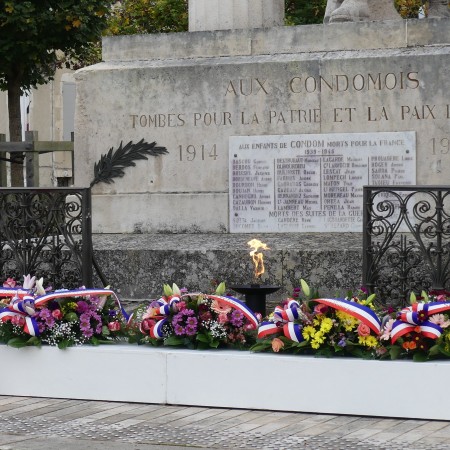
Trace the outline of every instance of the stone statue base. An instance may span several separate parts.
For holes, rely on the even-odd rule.
[[[430,0],[430,5],[428,18],[439,18],[446,17],[446,18],[450,17],[450,13],[449,4],[447,0]]]
[[[396,10],[392,0],[379,0],[375,1],[363,0],[329,0],[328,2],[324,19],[324,23],[349,22],[381,20],[389,20],[400,19],[401,17]]]

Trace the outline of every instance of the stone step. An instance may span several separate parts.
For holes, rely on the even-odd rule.
[[[362,275],[362,233],[317,233],[313,234],[292,233],[288,234],[263,234],[256,236],[245,234],[95,234],[93,238],[94,252],[100,266],[111,286],[122,298],[134,303],[143,299],[158,298],[162,293],[163,283],[175,284],[193,291],[211,292],[215,283],[225,281],[227,286],[254,283],[253,266],[247,242],[254,237],[267,244],[270,249],[264,252],[266,273],[261,277],[261,283],[280,286],[280,290],[268,298],[268,304],[275,303],[291,293],[300,283],[301,278],[305,279],[311,287],[316,287],[323,296],[345,295],[349,289],[357,290],[361,285]]]

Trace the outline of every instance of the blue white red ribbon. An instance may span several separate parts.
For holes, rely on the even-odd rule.
[[[296,320],[300,317],[299,308],[300,306],[298,302],[292,299],[288,302],[286,310],[280,306],[277,306],[274,311],[274,322],[279,323],[279,322],[284,323],[292,322]]]
[[[341,311],[359,320],[366,325],[373,331],[378,335],[381,330],[381,322],[380,320],[373,310],[366,306],[361,304],[343,299],[336,299],[320,298],[318,299],[313,299],[312,301],[320,303]]]
[[[0,296],[6,297],[7,296],[12,297],[12,301],[4,308],[0,310],[0,321],[6,321],[15,316],[22,316],[25,320],[24,331],[28,334],[35,336],[39,335],[38,325],[34,317],[36,310],[45,306],[49,301],[57,299],[81,297],[102,296],[112,295],[115,299],[122,312],[123,316],[127,320],[128,316],[115,292],[109,289],[87,289],[65,290],[56,291],[42,296],[36,297],[31,296],[28,291],[17,289],[8,289],[4,288],[0,290]]]
[[[161,339],[164,338],[163,327],[166,322],[169,319],[165,318],[164,319],[157,321],[155,325],[151,327],[149,331],[150,337],[157,339]]]
[[[412,305],[401,310],[398,315],[398,319],[393,324],[390,334],[391,340],[394,345],[397,339],[406,334],[414,332],[419,333],[428,338],[435,339],[439,338],[441,335],[443,330],[440,326],[428,320],[430,316],[446,311],[450,310],[450,302],[435,302],[431,303],[415,303]]]
[[[299,324],[293,323],[300,317],[299,306],[300,306],[298,302],[292,299],[290,299],[286,307],[279,306],[275,307],[273,318],[273,322],[262,322],[258,329],[258,340],[268,336],[278,334],[284,334],[285,337],[296,342],[302,342],[304,339],[302,335],[302,328]]]

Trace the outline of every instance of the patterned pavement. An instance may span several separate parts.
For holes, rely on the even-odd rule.
[[[350,449],[363,450],[450,450],[450,422],[350,416],[194,407],[58,399],[0,396],[0,450],[95,450],[99,449],[124,450],[174,450],[183,448],[200,449],[315,449],[342,450]]]

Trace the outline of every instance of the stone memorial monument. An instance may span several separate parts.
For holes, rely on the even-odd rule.
[[[76,73],[77,87],[75,174],[77,186],[89,186],[94,177],[94,165],[109,151],[129,142],[155,142],[168,153],[138,161],[113,183],[93,185],[93,228],[105,253],[100,259],[112,272],[126,262],[132,248],[154,254],[156,245],[181,251],[186,234],[196,233],[198,241],[191,249],[206,246],[213,233],[218,243],[209,245],[214,252],[224,242],[227,249],[245,252],[245,237],[236,241],[231,233],[289,232],[306,233],[300,244],[318,250],[302,266],[290,252],[293,240],[279,241],[269,273],[279,283],[295,284],[300,276],[334,290],[350,273],[359,279],[360,264],[348,268],[349,261],[360,258],[361,237],[345,237],[345,252],[351,248],[350,241],[356,242],[354,258],[343,257],[335,237],[323,231],[361,231],[359,198],[349,195],[360,190],[363,183],[447,184],[450,167],[450,78],[444,75],[450,64],[450,19],[396,20],[373,21],[369,20],[341,24],[334,13],[345,5],[357,5],[357,0],[345,0],[328,11],[330,24],[292,27],[282,27],[283,0],[220,0],[211,11],[212,0],[190,0],[190,33],[106,37],[103,41],[103,62]],[[122,290],[129,296],[145,296],[144,270],[139,276],[131,273]],[[195,268],[206,279],[218,276],[222,264],[209,262]],[[384,18],[398,17],[388,1],[375,2],[386,6]],[[125,253],[115,256],[107,248],[123,248]],[[323,255],[333,247],[340,257]],[[357,219],[335,220],[341,213]],[[127,241],[142,233],[144,241]],[[319,232],[317,240],[306,234]],[[164,233],[175,233],[172,238],[162,237]],[[250,206],[262,208],[250,214]],[[328,202],[317,202],[318,195]]]

